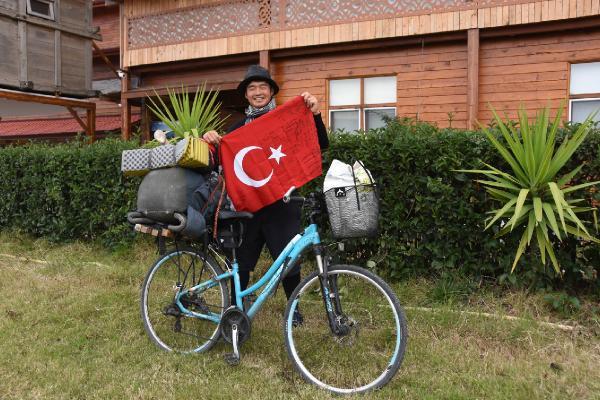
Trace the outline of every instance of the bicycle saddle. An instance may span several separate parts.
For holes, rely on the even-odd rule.
[[[226,211],[225,211],[220,211],[219,214],[219,220],[243,219],[251,219],[253,216],[253,214],[249,212]]]

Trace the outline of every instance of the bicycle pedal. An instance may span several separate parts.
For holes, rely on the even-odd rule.
[[[227,353],[223,356],[227,364],[231,366],[235,366],[239,365],[240,361],[240,357],[234,353]]]

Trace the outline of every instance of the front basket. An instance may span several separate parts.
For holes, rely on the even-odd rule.
[[[378,229],[379,203],[376,187],[373,183],[373,185],[362,185],[333,188],[325,192],[325,199],[333,237],[339,239],[348,238],[373,237],[377,235]]]

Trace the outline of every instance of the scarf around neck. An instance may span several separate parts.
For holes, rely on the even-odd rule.
[[[246,116],[245,125],[251,122],[255,119],[264,114],[276,108],[276,104],[273,96],[268,104],[260,108],[256,108],[251,105],[250,104],[245,111]]]

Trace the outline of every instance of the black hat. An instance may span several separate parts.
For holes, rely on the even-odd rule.
[[[268,83],[274,91],[274,95],[278,94],[279,88],[276,82],[272,79],[268,70],[264,68],[259,65],[250,65],[247,71],[244,79],[238,86],[238,90],[243,97],[245,95],[247,86],[253,81],[264,81]]]

